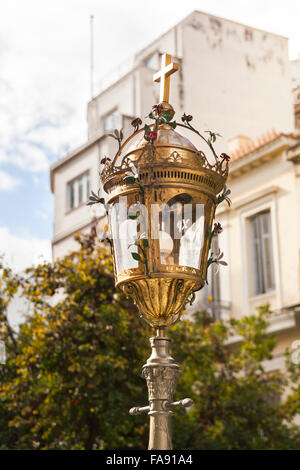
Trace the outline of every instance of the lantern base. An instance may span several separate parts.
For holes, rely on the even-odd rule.
[[[181,313],[187,302],[190,295],[195,291],[198,286],[195,280],[165,277],[158,277],[156,278],[145,278],[132,280],[119,285],[119,286],[128,297],[132,297],[139,310],[141,316],[151,327],[158,328],[162,328],[173,325],[180,317]]]

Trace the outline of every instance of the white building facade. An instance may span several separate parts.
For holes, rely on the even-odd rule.
[[[211,277],[209,286],[198,295],[198,305],[212,310],[215,316],[236,316],[253,312],[256,306],[269,302],[273,310],[288,315],[287,325],[294,325],[297,315],[296,306],[300,304],[300,220],[299,216],[300,184],[297,156],[298,137],[295,133],[293,96],[291,90],[291,66],[288,56],[288,39],[283,37],[199,12],[194,12],[135,56],[133,68],[88,103],[88,135],[86,143],[54,164],[51,169],[51,187],[55,197],[55,214],[53,244],[53,258],[61,257],[77,246],[74,237],[75,232],[88,230],[94,213],[85,205],[89,190],[98,191],[100,161],[103,157],[115,155],[116,141],[106,135],[116,128],[123,128],[124,134],[129,133],[131,120],[136,117],[144,118],[159,99],[159,86],[152,81],[153,75],[160,67],[160,55],[165,52],[172,54],[173,61],[180,63],[180,71],[172,77],[170,101],[176,112],[175,118],[179,120],[183,112],[194,115],[195,128],[219,132],[223,137],[218,140],[217,151],[232,153],[231,175],[228,183],[232,190],[232,208],[221,207],[216,216],[224,228],[218,242],[229,263],[229,267],[223,267],[217,275]]]

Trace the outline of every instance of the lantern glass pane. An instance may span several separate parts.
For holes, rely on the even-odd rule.
[[[200,256],[204,241],[204,204],[185,204],[177,202],[161,211],[159,215],[159,223],[160,229],[159,233],[160,261],[162,265],[172,265],[193,267],[199,269],[200,265]]]
[[[134,243],[137,239],[138,235],[137,228],[138,224],[137,220],[127,219],[127,208],[125,204],[117,203],[112,208],[110,212],[110,220],[115,259],[115,266],[117,274],[126,269],[138,268],[138,260],[135,260],[132,255],[134,253],[138,253],[138,248]]]

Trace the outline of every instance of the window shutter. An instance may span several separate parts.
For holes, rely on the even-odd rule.
[[[80,205],[87,200],[89,195],[90,189],[90,177],[89,172],[87,172],[72,181],[67,184],[67,209],[69,210],[74,208]]]
[[[259,213],[251,219],[252,229],[254,264],[254,278],[255,294],[257,295],[262,294],[274,289],[275,284],[274,281],[272,246],[271,221],[270,211]]]

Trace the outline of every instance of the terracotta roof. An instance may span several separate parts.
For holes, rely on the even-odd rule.
[[[299,140],[300,136],[294,133],[278,133],[273,129],[265,133],[260,136],[254,141],[247,145],[243,145],[235,151],[231,153],[231,162],[235,161],[253,152],[274,141],[283,136]]]

